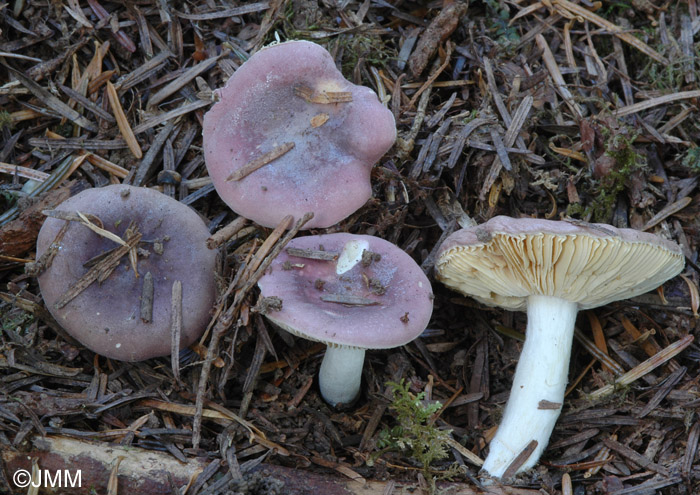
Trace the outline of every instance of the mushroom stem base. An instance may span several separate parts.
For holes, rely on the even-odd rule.
[[[357,397],[360,387],[365,353],[365,349],[339,345],[328,345],[319,373],[319,382],[321,394],[325,400],[333,406],[340,404],[349,404]]]
[[[501,478],[521,452],[535,439],[537,445],[529,456],[515,472],[522,472],[534,466],[545,448],[560,413],[566,388],[571,348],[578,305],[556,297],[544,296],[531,296],[528,300],[528,319],[526,338],[516,370],[510,395],[501,423],[491,443],[489,452],[482,469],[493,477]]]

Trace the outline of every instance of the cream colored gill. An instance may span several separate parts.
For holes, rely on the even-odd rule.
[[[598,237],[583,235],[560,235],[544,233],[532,235],[495,233],[489,243],[469,246],[457,246],[443,253],[437,264],[439,278],[447,285],[490,305],[496,305],[515,310],[524,308],[529,295],[553,296],[577,303],[581,309],[596,307],[617,300],[636,296],[653,289],[680,271],[684,263],[683,256],[660,246],[641,242],[624,241],[616,237]]]

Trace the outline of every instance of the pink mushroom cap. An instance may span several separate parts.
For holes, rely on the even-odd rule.
[[[300,219],[306,212],[314,212],[314,217],[304,228],[325,228],[337,223],[359,209],[371,196],[370,174],[372,166],[390,149],[397,137],[393,113],[382,105],[374,92],[369,88],[352,84],[343,77],[330,54],[322,46],[306,41],[290,41],[262,49],[245,62],[230,78],[225,87],[217,91],[220,100],[205,114],[203,128],[203,142],[206,165],[218,194],[235,212],[264,226],[274,227],[288,214]],[[232,173],[266,154],[293,145],[291,149],[240,180],[228,180]],[[348,93],[352,101],[336,103],[314,102],[342,92]]]
[[[289,243],[288,248],[319,250],[340,254],[349,242],[366,242],[371,253],[381,256],[368,264],[359,262],[346,272],[337,275],[337,261],[314,260],[291,255],[286,251],[279,255],[258,283],[264,297],[276,296],[282,300],[282,310],[268,312],[267,317],[285,329],[300,336],[332,345],[342,345],[367,349],[393,348],[406,344],[419,336],[426,327],[432,314],[433,296],[430,282],[413,259],[401,249],[387,241],[373,236],[339,233],[298,238]],[[323,296],[343,295],[374,301],[377,305],[349,305],[321,300]]]
[[[60,243],[58,251],[49,267],[38,278],[42,295],[50,312],[68,333],[94,352],[110,358],[126,361],[136,361],[171,354],[171,307],[173,282],[179,280],[182,284],[182,325],[180,347],[188,346],[202,334],[210,318],[210,313],[216,298],[215,272],[217,252],[207,249],[205,242],[209,235],[208,229],[197,213],[185,205],[155,190],[124,185],[113,185],[84,191],[60,204],[56,209],[93,215],[100,219],[105,229],[123,238],[132,221],[142,235],[137,265],[139,277],[135,276],[127,255],[122,258],[119,265],[102,283],[94,282],[61,309],[55,306],[68,289],[87,272],[86,262],[119,245],[76,222],[71,222]],[[48,217],[39,232],[37,243],[37,258],[41,256],[55,240],[66,221]],[[144,279],[148,271],[152,274],[154,286],[152,318],[150,323],[142,322],[140,310]]]

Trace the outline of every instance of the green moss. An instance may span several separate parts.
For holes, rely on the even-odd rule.
[[[369,464],[385,451],[394,450],[408,453],[422,465],[426,480],[430,480],[434,488],[435,479],[429,468],[433,462],[447,457],[447,441],[449,437],[450,431],[438,429],[431,420],[434,415],[442,408],[442,404],[438,402],[426,405],[423,400],[426,394],[422,392],[416,395],[409,392],[409,384],[402,379],[400,383],[390,382],[386,384],[392,389],[393,399],[390,408],[395,411],[397,423],[392,429],[385,429],[380,432],[377,444],[382,450],[376,454]],[[455,476],[454,469],[450,468],[444,473],[440,473],[442,478]]]
[[[700,147],[693,147],[688,149],[683,157],[682,156],[681,163],[686,168],[695,173],[700,173]]]
[[[13,124],[11,114],[8,112],[3,110],[1,111],[0,112],[0,130],[4,129],[5,128],[11,129]]]
[[[5,333],[16,330],[18,328],[25,328],[34,321],[34,315],[24,311],[13,310],[8,308],[8,310],[0,313],[0,332]]]
[[[502,48],[514,48],[517,43],[519,43],[520,39],[517,28],[510,25],[511,14],[509,8],[505,3],[498,0],[486,0],[485,3],[488,14],[487,19],[491,22],[489,27],[493,34],[493,37]]]
[[[647,166],[646,157],[638,152],[633,144],[637,136],[627,128],[623,127],[614,131],[606,127],[599,129],[605,140],[605,154],[615,160],[615,166],[605,175],[599,179],[591,179],[589,189],[592,199],[587,205],[577,204],[568,205],[566,213],[572,217],[584,218],[590,215],[595,222],[605,223],[609,222],[619,194],[623,191],[629,178],[633,173]]]
[[[387,45],[379,36],[359,35],[342,35],[337,38],[338,47],[343,49],[343,56],[341,70],[345,77],[352,80],[353,72],[358,62],[362,57],[369,65],[384,68],[388,62],[396,57],[395,53],[388,49]]]

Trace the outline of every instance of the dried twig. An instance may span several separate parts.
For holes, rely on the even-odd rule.
[[[296,143],[292,142],[287,142],[274,148],[270,151],[255,159],[249,162],[229,175],[226,181],[237,181],[241,180],[257,170],[279,158],[294,148]]]

